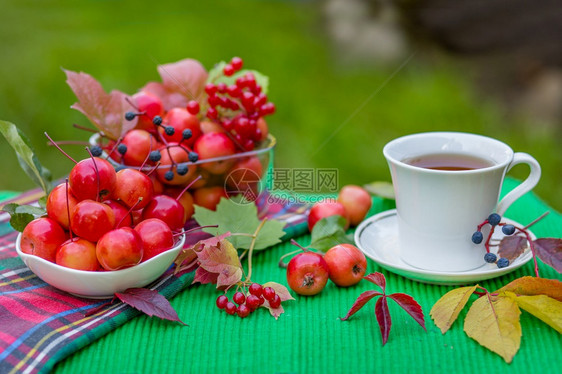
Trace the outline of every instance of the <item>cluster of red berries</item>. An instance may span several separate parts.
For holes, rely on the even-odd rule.
[[[232,315],[236,314],[243,319],[267,301],[270,307],[274,309],[279,307],[281,304],[281,298],[272,287],[264,287],[257,283],[252,283],[249,288],[247,295],[239,291],[235,292],[231,302],[226,295],[222,295],[217,298],[216,304],[219,309],[224,309],[228,314]]]
[[[206,114],[208,118],[220,124],[225,130],[231,134],[237,146],[249,151],[254,149],[255,143],[263,139],[263,125],[260,126],[259,121],[263,121],[263,117],[275,113],[275,105],[269,101],[267,96],[257,82],[253,73],[249,72],[235,79],[235,84],[229,85],[223,82],[217,83],[208,83],[204,88],[208,96],[207,101],[209,105]],[[232,76],[242,68],[243,60],[235,56],[224,68],[223,72],[225,76]]]

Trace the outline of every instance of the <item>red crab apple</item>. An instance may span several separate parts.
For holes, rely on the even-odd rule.
[[[92,271],[100,270],[101,267],[96,256],[96,246],[94,243],[78,237],[74,237],[61,244],[56,253],[56,263],[59,265],[79,270]]]
[[[193,193],[193,200],[195,204],[214,211],[222,198],[226,198],[228,197],[223,186],[216,186],[214,187],[204,187],[196,189]]]
[[[287,281],[290,288],[295,292],[301,295],[305,295],[309,296],[317,294],[323,290],[329,278],[329,269],[327,264],[323,257],[320,254],[312,252],[303,252],[292,258],[287,267]]]
[[[163,116],[164,110],[161,100],[155,95],[147,91],[141,91],[132,96],[137,107],[140,112],[145,114],[138,116],[138,121],[136,127],[137,129],[141,129],[149,131],[154,129],[154,125],[152,119],[156,116]]]
[[[107,198],[114,190],[116,183],[116,173],[112,165],[104,159],[96,157],[80,160],[72,169],[69,176],[69,186],[73,196],[79,201],[88,199],[93,200],[98,200],[98,197]],[[98,174],[99,176],[99,184],[98,181]]]
[[[48,195],[46,206],[46,210],[49,217],[61,225],[62,228],[67,229],[69,228],[69,216],[71,211],[73,210],[77,203],[76,199],[70,192],[70,190],[67,191],[67,183],[61,183],[54,188]],[[67,195],[68,197],[68,205],[67,202]]]
[[[71,230],[77,235],[92,242],[98,241],[104,234],[113,229],[116,223],[115,219],[115,215],[111,207],[105,204],[90,200],[84,200],[77,204],[73,211],[71,213]]]
[[[133,220],[132,215],[126,207],[118,202],[114,200],[107,200],[103,202],[103,203],[109,206],[113,210],[115,217],[115,222],[116,228],[123,227],[127,227],[125,226],[131,227],[133,224]]]
[[[358,248],[350,244],[339,244],[329,249],[325,254],[324,257],[329,269],[329,278],[337,285],[343,287],[351,286],[357,284],[363,277],[366,271],[367,263],[365,256]]]
[[[182,139],[183,131],[187,129],[191,130],[192,134],[192,137],[182,142],[190,147],[201,134],[200,124],[197,115],[190,114],[185,108],[173,108],[165,114],[164,123],[166,126],[170,126],[174,128],[174,135],[166,135],[163,127],[159,127],[159,132],[167,142],[180,142]]]
[[[143,243],[143,249],[144,251],[142,261],[145,261],[173,247],[174,243],[173,234],[168,225],[160,219],[150,218],[139,223],[135,228]]]
[[[56,252],[57,248],[65,241],[67,240],[67,236],[65,232],[57,222],[50,218],[42,217],[44,218],[38,218],[30,222],[24,229],[22,233],[20,245],[22,252],[38,256],[48,261],[55,262]]]
[[[96,245],[96,256],[102,267],[106,270],[116,270],[136,265],[141,262],[143,254],[143,243],[138,233],[133,229],[129,227],[123,227],[108,232],[100,238]]]
[[[148,131],[136,129],[127,132],[120,143],[126,145],[127,150],[123,156],[124,163],[129,166],[141,166],[151,150],[151,144],[152,142],[152,147],[157,148],[155,140],[151,140],[152,135]]]
[[[195,143],[194,150],[199,156],[200,160],[212,159],[212,158],[229,156],[235,154],[236,151],[234,143],[224,133],[214,132],[210,132],[200,136]],[[216,161],[201,164],[201,167],[207,170],[213,174],[221,174],[228,170],[232,165],[234,161],[232,160],[223,160],[221,161]]]
[[[372,200],[370,195],[366,190],[359,186],[355,185],[346,185],[340,190],[337,201],[343,205],[347,213],[351,225],[354,226],[358,225],[365,217],[372,205]]]
[[[136,203],[136,209],[142,209],[149,203],[153,196],[154,187],[150,177],[138,170],[126,168],[119,171],[116,175],[116,186],[112,196],[116,199],[120,200],[123,204],[129,208],[133,207]]]
[[[177,199],[178,202],[183,206],[184,210],[184,222],[191,218],[194,212],[194,203],[193,196],[187,191],[183,191],[183,188],[176,188],[172,187],[170,188],[166,188],[164,194],[172,197]]]
[[[310,210],[308,218],[308,227],[311,232],[314,226],[320,219],[335,215],[339,215],[345,218],[346,222],[346,230],[349,225],[349,220],[344,206],[340,203],[334,200],[328,200],[316,203]]]
[[[169,143],[169,147],[161,147],[159,150],[161,154],[160,166],[156,171],[158,179],[165,185],[186,185],[189,181],[193,179],[198,167],[190,162],[188,154],[185,149],[180,147],[177,143]],[[172,163],[179,164],[188,163],[188,170],[186,174],[182,175],[178,174],[175,167],[171,167]],[[169,180],[166,179],[166,173],[171,170],[173,171],[173,179]]]
[[[184,208],[177,200],[169,196],[163,195],[156,195],[143,210],[142,216],[143,220],[150,218],[157,218],[165,222],[169,226],[172,231],[177,231],[183,228],[185,223],[184,218]]]

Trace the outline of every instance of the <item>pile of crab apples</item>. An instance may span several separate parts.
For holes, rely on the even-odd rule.
[[[90,271],[106,270],[111,271],[134,266],[174,247],[175,236],[180,235],[186,220],[186,210],[181,202],[181,193],[175,198],[165,195],[155,195],[151,178],[142,172],[132,169],[123,169],[117,172],[107,160],[92,156],[77,162],[72,169],[66,182],[58,185],[49,193],[46,206],[47,216],[35,219],[26,226],[22,234],[20,244],[22,252],[38,256],[44,259],[69,268]]]

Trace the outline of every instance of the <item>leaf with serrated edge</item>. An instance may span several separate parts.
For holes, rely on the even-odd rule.
[[[499,355],[509,364],[520,347],[521,335],[522,335],[519,317],[521,313],[516,303],[511,298],[503,296],[493,297],[489,295],[485,295],[474,302],[466,315],[464,326],[464,330],[468,336],[474,339],[481,345]]]
[[[311,244],[309,246],[317,250],[325,252],[334,246],[340,244],[353,244],[354,242],[347,237],[345,231],[346,220],[342,216],[336,215],[323,218],[316,223],[313,228],[311,234]]]
[[[538,278],[529,276],[525,276],[514,280],[496,291],[495,293],[510,291],[518,295],[525,295],[529,296],[538,295],[545,295],[562,302],[562,282],[554,279]]]
[[[48,173],[44,172],[45,168],[40,165],[27,137],[12,123],[0,120],[0,131],[10,145],[15,151],[18,157],[19,162],[25,172],[37,185],[41,187],[46,194],[50,191],[51,187],[50,182],[45,176]]]
[[[522,254],[528,246],[527,238],[520,236],[505,236],[500,242],[498,249],[497,255],[502,258],[506,258],[511,262],[518,258]]]
[[[548,265],[555,269],[558,273],[562,273],[562,239],[556,238],[541,238],[534,241],[534,246],[536,251],[536,255],[544,262]]]
[[[341,318],[339,318],[343,321],[347,320],[358,311],[369,301],[373,298],[377,296],[383,296],[383,293],[376,291],[371,291],[373,290],[369,291],[366,291],[361,294],[356,300],[349,311],[348,312],[345,317]]]
[[[383,347],[388,340],[389,333],[391,328],[391,318],[386,297],[384,296],[377,300],[375,307],[375,313],[377,321],[379,325],[383,343]]]
[[[435,325],[440,329],[443,335],[448,330],[457,318],[460,312],[466,304],[469,298],[479,285],[474,286],[457,288],[448,292],[435,303],[430,312],[430,316],[434,321]]]
[[[409,295],[402,293],[395,293],[387,296],[395,301],[398,305],[402,308],[417,322],[421,325],[424,330],[426,331],[423,311],[420,305]]]
[[[268,282],[264,284],[263,283],[262,287],[269,287],[273,288],[276,293],[280,298],[282,302],[290,300],[294,300],[294,299],[286,287],[278,283],[274,282]],[[267,300],[265,300],[262,306],[268,309],[271,315],[276,319],[278,319],[280,315],[284,313],[284,309],[282,305],[277,308],[272,308]]]
[[[195,205],[195,212],[193,216],[200,226],[214,225],[218,225],[218,228],[205,228],[204,231],[214,235],[221,234],[228,232],[249,234],[253,235],[260,223],[257,214],[257,207],[253,204],[246,204],[240,205],[226,198],[222,198],[214,211]],[[283,230],[285,223],[275,220],[267,220],[261,229],[257,236],[254,248],[256,250],[264,249],[281,242],[281,239],[285,234]],[[249,249],[253,238],[246,236],[232,235],[229,240],[235,248]]]
[[[364,279],[369,281],[379,286],[383,291],[384,293],[386,285],[386,281],[385,277],[382,273],[378,272],[374,273],[369,274],[366,276],[364,276]]]
[[[125,303],[133,307],[150,316],[155,316],[162,319],[179,322],[184,325],[186,325],[179,317],[167,299],[156,291],[143,288],[131,288],[122,293],[116,293],[115,296]]]
[[[243,273],[241,264],[236,250],[228,240],[224,239],[216,246],[206,246],[197,253],[200,264],[201,267],[210,272],[219,274],[217,280],[217,288],[234,285],[241,280]]]
[[[559,301],[544,295],[528,296],[518,296],[511,292],[505,292],[505,295],[515,301],[520,308],[530,313],[550,326],[555,329],[558,333],[562,334],[562,302]]]
[[[216,284],[218,279],[219,274],[210,272],[199,266],[196,270],[194,278],[192,284],[198,283],[205,284]]]

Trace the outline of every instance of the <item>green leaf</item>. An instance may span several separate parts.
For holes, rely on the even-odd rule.
[[[9,213],[11,215],[15,214],[16,210],[16,209],[19,205],[15,203],[9,203],[11,204],[7,204],[2,207],[2,211]]]
[[[195,212],[193,217],[201,226],[212,225],[218,225],[218,228],[205,228],[204,231],[214,235],[218,235],[230,232],[234,234],[228,239],[236,249],[249,249],[252,239],[250,236],[246,236],[234,235],[241,233],[253,235],[255,231],[261,222],[257,215],[257,207],[253,204],[238,204],[226,198],[222,198],[215,211],[211,210],[195,205]],[[280,242],[285,233],[283,232],[284,223],[276,220],[267,220],[257,236],[254,248],[256,250],[264,249]]]
[[[374,195],[393,200],[395,199],[395,195],[394,190],[392,183],[387,182],[383,181],[377,181],[364,185],[364,188],[370,193]]]
[[[37,217],[47,214],[45,210],[41,208],[28,205],[19,205],[15,203],[11,203],[6,205],[1,209],[11,215],[10,223],[13,228],[18,231],[22,233],[26,225]]]
[[[346,221],[343,217],[336,215],[324,218],[320,220],[315,224],[311,233],[311,242],[310,247],[325,252],[337,244],[344,244],[342,243],[354,244],[354,241],[352,240],[346,235],[345,230]]]
[[[46,194],[45,196],[41,197],[38,201],[38,205],[42,208],[46,210],[47,198]]]
[[[36,156],[28,138],[13,124],[9,122],[0,120],[0,131],[12,147],[16,152],[20,165],[27,175],[48,194],[51,188],[51,174],[49,170],[41,166]]]
[[[10,221],[10,225],[17,231],[22,232],[29,223],[35,219],[34,215],[33,215],[29,213],[16,213],[12,215],[11,216]]]
[[[31,214],[35,216],[41,216],[46,214],[46,211],[42,208],[29,205],[20,205],[16,207],[15,212],[16,213],[24,213]]]
[[[269,77],[264,75],[256,70],[243,69],[234,74],[230,77],[224,76],[223,72],[226,62],[222,61],[214,66],[209,72],[207,82],[218,83],[224,83],[228,85],[235,84],[236,79],[248,73],[252,73],[256,79],[256,83],[262,87],[262,92],[267,95],[269,84]]]

